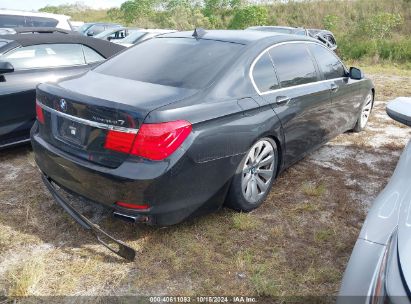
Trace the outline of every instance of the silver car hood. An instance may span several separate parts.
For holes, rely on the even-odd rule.
[[[383,245],[387,245],[393,232],[398,228],[398,250],[400,263],[407,285],[411,287],[411,141],[410,141],[401,156],[393,175],[384,190],[377,197],[369,213],[358,238]]]
[[[375,200],[369,212],[362,229],[359,238],[383,245],[387,244],[393,232],[398,226],[400,229],[399,233],[400,245],[408,239],[411,240],[411,226],[406,226],[411,224],[411,215],[410,211],[411,201],[411,140],[402,154],[395,170],[388,184]]]

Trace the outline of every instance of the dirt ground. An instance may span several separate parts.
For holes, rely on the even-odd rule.
[[[411,96],[411,76],[399,76],[384,74],[369,75],[375,81],[377,93],[374,111],[366,131],[360,134],[347,133],[340,136],[283,173],[276,182],[266,202],[257,210],[247,215],[225,210],[165,229],[134,225],[110,218],[100,211],[83,209],[90,215],[97,212],[99,224],[138,251],[136,262],[129,263],[110,253],[85,232],[54,202],[43,185],[33,159],[33,153],[28,146],[0,152],[0,294],[12,297],[30,295],[218,295],[249,295],[272,296],[335,295],[338,291],[343,272],[368,209],[377,195],[386,184],[393,171],[406,142],[411,138],[411,131],[389,119],[385,113],[386,101],[396,96]]]

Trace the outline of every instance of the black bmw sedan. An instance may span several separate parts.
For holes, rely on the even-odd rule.
[[[0,148],[6,147],[30,141],[30,130],[35,120],[35,100],[36,84],[47,81],[55,81],[64,77],[78,75],[85,72],[98,63],[124,49],[124,47],[108,42],[82,36],[71,32],[53,28],[20,28],[15,30],[16,34],[0,35]]]
[[[38,85],[36,105],[37,121],[32,130],[31,138],[37,164],[44,175],[43,180],[58,202],[85,227],[84,220],[55,189],[63,188],[73,194],[106,206],[117,216],[138,222],[160,225],[176,224],[187,218],[217,209],[224,205],[240,211],[251,211],[263,203],[276,177],[286,168],[337,135],[349,130],[360,131],[365,127],[373,105],[374,85],[356,68],[347,69],[336,55],[321,43],[309,37],[267,33],[256,31],[199,31],[163,35],[136,46],[114,57],[81,76],[50,84]]]

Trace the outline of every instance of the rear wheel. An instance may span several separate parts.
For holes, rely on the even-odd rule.
[[[260,206],[267,196],[275,179],[278,165],[278,152],[276,143],[270,138],[262,138],[254,144],[245,156],[239,165],[231,184],[227,198],[226,205],[231,208],[240,211],[248,212]]]
[[[373,104],[373,94],[374,93],[370,92],[369,93],[366,97],[360,116],[353,130],[355,132],[360,132],[364,130],[367,124],[372,110]]]

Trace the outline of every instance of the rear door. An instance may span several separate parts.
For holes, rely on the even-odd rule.
[[[349,78],[346,69],[338,57],[326,47],[319,44],[314,44],[310,44],[310,50],[315,58],[318,65],[321,71],[323,79],[328,81],[327,83],[331,91],[332,107],[332,113],[331,136],[335,136],[352,128],[358,118],[359,106],[361,104],[362,98],[358,81]]]
[[[285,150],[285,164],[288,165],[296,161],[302,157],[307,153],[318,146],[329,138],[329,120],[331,119],[330,104],[330,88],[325,83],[321,81],[318,69],[309,51],[306,43],[287,43],[276,45],[267,51],[272,61],[277,77],[279,83],[278,88],[274,87],[270,90],[261,93],[264,98],[270,103],[281,121],[283,127],[286,145]]]
[[[64,77],[76,75],[88,70],[90,67],[90,63],[104,58],[90,49],[78,44],[48,44],[17,48],[0,57],[1,60],[10,62],[15,67],[15,72],[3,75],[5,77],[0,80],[0,89],[1,93],[0,98],[0,146],[5,145],[12,141],[28,139],[29,131],[35,119],[35,89],[37,84],[49,81],[53,82]]]

